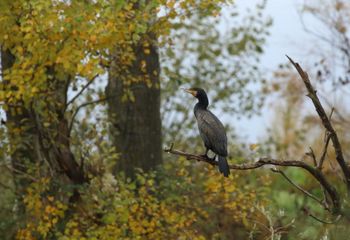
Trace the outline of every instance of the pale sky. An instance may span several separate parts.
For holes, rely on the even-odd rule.
[[[262,67],[267,73],[275,71],[279,64],[288,62],[284,54],[286,54],[293,58],[296,61],[303,63],[303,59],[306,61],[313,45],[315,42],[315,38],[309,34],[305,32],[298,13],[298,10],[303,2],[303,0],[268,0],[265,13],[273,19],[273,24],[270,29],[270,35],[265,46],[265,52],[262,58]],[[237,134],[251,143],[259,142],[262,139],[267,128],[272,126],[270,125],[272,115],[268,107],[263,110],[262,116],[253,117],[252,119],[243,119],[234,124],[239,131]],[[257,0],[237,0],[236,3],[240,9],[244,9],[253,6],[258,2],[262,2]],[[322,30],[318,22],[309,18],[307,21],[307,25],[312,28]]]

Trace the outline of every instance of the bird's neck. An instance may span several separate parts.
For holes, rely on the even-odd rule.
[[[206,109],[207,109],[207,108],[209,104],[209,102],[207,96],[200,96],[198,99],[198,103],[196,104],[197,108]]]

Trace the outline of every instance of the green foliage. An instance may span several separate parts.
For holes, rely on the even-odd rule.
[[[0,42],[4,50],[9,48],[16,60],[14,65],[7,71],[3,72],[4,78],[7,82],[3,85],[1,93],[1,100],[6,99],[8,103],[13,103],[20,99],[25,103],[45,97],[44,107],[49,101],[50,91],[55,91],[55,85],[52,80],[59,81],[63,84],[67,76],[90,79],[97,74],[102,74],[105,70],[100,63],[105,60],[108,53],[116,44],[120,47],[132,44],[132,34],[142,34],[138,29],[142,28],[147,22],[147,17],[154,8],[147,8],[148,11],[137,11],[132,9],[132,4],[116,0],[114,4],[103,1],[93,1],[89,2],[79,1],[68,2],[64,1],[49,1],[37,0],[35,1],[3,1],[0,10],[0,22],[3,27],[0,33]],[[125,47],[125,56],[132,55]],[[126,63],[132,59],[125,59]],[[131,20],[130,15],[134,16]]]
[[[220,116],[233,117],[238,118],[243,115],[250,116],[259,112],[263,102],[263,98],[257,85],[263,81],[263,75],[259,69],[259,59],[263,51],[263,45],[268,35],[268,29],[271,24],[271,20],[264,16],[263,12],[266,4],[256,6],[254,13],[239,13],[235,6],[223,8],[214,16],[200,12],[192,14],[190,18],[183,21],[174,22],[174,28],[170,34],[172,40],[161,49],[162,69],[162,98],[163,104],[162,111],[165,134],[165,142],[179,142],[193,135],[195,127],[191,104],[184,104],[184,99],[189,98],[180,88],[192,86],[203,87],[207,92],[210,99],[210,108],[220,111]]]
[[[0,170],[2,174],[0,176],[0,193],[1,191],[0,200],[0,239],[6,239],[8,233],[16,231],[16,223],[20,217],[12,213],[16,207],[16,196],[14,192],[13,180],[11,174],[8,170],[4,165],[0,165]]]
[[[51,1],[44,0],[26,1],[12,1],[6,0],[1,2],[0,9],[0,23],[2,27],[0,31],[0,43],[3,50],[9,49],[16,61],[11,68],[3,72],[3,81],[0,93],[0,101],[4,101],[8,104],[14,104],[21,99],[27,107],[34,101],[37,112],[45,109],[49,119],[55,118],[53,113],[47,113],[47,109],[51,109],[49,103],[57,105],[57,101],[54,97],[50,99],[59,84],[65,84],[68,77],[72,86],[80,77],[89,80],[98,74],[106,72],[104,66],[108,65],[108,58],[111,52],[120,52],[118,55],[121,68],[125,68],[134,61],[133,45],[141,40],[145,32],[151,31],[160,35],[166,34],[172,26],[170,20],[193,8],[205,9],[209,7],[205,12],[212,13],[214,6],[223,1],[206,2],[184,1],[179,5],[165,1],[153,1],[141,2],[136,8],[133,2],[123,1]],[[164,8],[170,12],[154,22],[154,15]],[[4,109],[8,110],[5,104]]]

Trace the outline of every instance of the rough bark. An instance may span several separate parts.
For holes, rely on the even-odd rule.
[[[55,135],[53,136],[54,142],[52,150],[55,161],[59,166],[60,168],[71,181],[72,183],[77,184],[82,184],[88,181],[84,173],[83,169],[77,162],[74,155],[71,150],[70,145],[70,131],[68,122],[65,116],[65,112],[67,99],[68,86],[70,81],[68,76],[64,79],[55,79],[55,102],[53,111],[55,111],[57,115],[57,120],[52,127],[54,131]]]
[[[160,104],[159,59],[157,47],[154,43],[156,39],[149,35],[150,39],[146,47],[142,44],[134,46],[135,60],[127,69],[120,69],[121,64],[118,61],[118,57],[114,55],[114,60],[111,65],[106,93],[108,101],[108,111],[111,124],[111,137],[117,151],[121,153],[120,157],[116,164],[115,171],[124,171],[127,177],[134,177],[135,168],[141,168],[146,172],[162,162]],[[123,99],[129,90],[134,97],[135,100]]]

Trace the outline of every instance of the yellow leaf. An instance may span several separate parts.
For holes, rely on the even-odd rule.
[[[90,39],[93,43],[96,42],[97,37],[95,36],[97,35],[94,35],[90,36]]]
[[[38,88],[36,87],[32,87],[31,92],[33,94],[37,93],[38,92]]]
[[[249,147],[251,151],[254,151],[259,149],[260,145],[261,144],[250,144]]]

